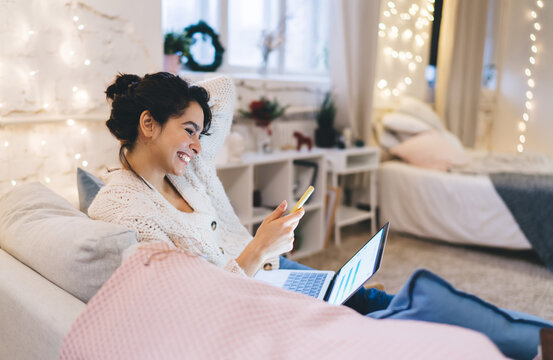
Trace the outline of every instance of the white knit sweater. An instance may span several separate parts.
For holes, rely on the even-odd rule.
[[[202,152],[189,163],[183,176],[167,176],[180,194],[195,211],[188,214],[177,209],[154,188],[150,189],[144,182],[131,172],[126,170],[119,170],[108,173],[105,179],[107,184],[100,190],[87,212],[91,218],[123,225],[136,230],[138,242],[153,241],[162,241],[181,248],[191,254],[202,256],[212,263],[229,271],[245,274],[235,260],[252,238],[248,231],[243,227],[233,209],[216,172],[215,158],[230,131],[235,101],[235,90],[232,80],[227,77],[218,77],[197,84],[207,89],[210,96],[209,104],[213,115],[210,131],[211,135],[201,137]],[[278,268],[278,257],[269,261],[274,269]]]

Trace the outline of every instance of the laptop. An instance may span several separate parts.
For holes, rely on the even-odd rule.
[[[336,305],[343,304],[369,279],[376,273],[380,266],[385,244],[388,235],[389,221],[356,253],[336,272],[330,271],[308,270],[274,270],[270,271],[260,270],[254,278],[285,289],[309,295]]]

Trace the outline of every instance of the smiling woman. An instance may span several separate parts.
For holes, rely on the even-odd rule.
[[[161,72],[145,75],[143,79],[136,75],[126,74],[119,74],[114,82],[106,89],[106,96],[112,105],[110,117],[106,124],[112,134],[121,142],[120,159],[124,167],[131,171],[143,181],[147,180],[154,184],[162,182],[166,173],[183,174],[183,167],[190,159],[201,151],[199,136],[208,132],[211,122],[211,113],[208,103],[209,96],[206,90],[199,86],[191,86],[185,80],[168,73]],[[144,173],[140,177],[137,173]]]
[[[262,266],[269,263],[276,269],[279,265],[278,255],[291,250],[294,239],[293,232],[304,212],[300,210],[292,215],[282,216],[287,207],[285,201],[269,216],[253,238],[240,223],[216,174],[215,158],[230,130],[236,93],[233,82],[229,77],[217,77],[198,84],[191,85],[176,76],[166,73],[156,73],[141,78],[135,75],[119,75],[106,92],[108,99],[112,101],[112,110],[107,126],[122,144],[120,153],[123,169],[107,174],[106,183],[87,210],[91,218],[120,224],[135,230],[139,242],[162,241],[193,255],[199,255],[216,265],[229,271],[251,276]],[[199,136],[210,130],[210,136]]]

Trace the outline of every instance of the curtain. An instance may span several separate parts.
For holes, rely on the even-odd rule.
[[[329,63],[334,99],[337,109],[335,128],[351,127],[354,138],[361,138],[368,144],[371,137],[371,118],[375,76],[377,41],[380,1],[354,0],[332,0],[331,5],[331,22],[333,26],[330,31],[329,42]]]
[[[486,31],[488,0],[467,1],[463,0],[444,0],[438,51],[436,95],[436,110],[444,121],[447,128],[461,139],[464,145],[471,147],[475,144],[477,130],[479,101],[482,84],[482,70]]]

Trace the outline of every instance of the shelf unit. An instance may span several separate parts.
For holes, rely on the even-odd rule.
[[[366,210],[358,209],[356,203],[352,202],[348,204],[342,203],[337,207],[334,228],[334,238],[337,245],[341,243],[340,229],[345,226],[369,219],[371,220],[371,232],[373,235],[376,231],[376,209],[377,205],[376,182],[376,172],[380,159],[380,150],[375,147],[363,147],[365,148],[339,149],[331,149],[326,151],[326,156],[328,163],[328,174],[330,178],[331,187],[345,187],[340,183],[346,175],[368,173],[369,175],[369,198],[370,210]]]
[[[294,160],[300,160],[315,164],[318,169],[315,179],[315,191],[304,207],[306,213],[296,230],[296,238],[299,239],[298,232],[301,233],[302,244],[297,244],[298,248],[288,255],[292,258],[298,258],[318,252],[324,248],[324,201],[326,193],[326,151],[317,148],[310,151],[280,151],[269,154],[251,153],[245,153],[242,158],[242,162],[226,164],[217,166],[217,173],[223,185],[233,207],[241,222],[253,235],[260,224],[283,200],[287,200],[289,210],[297,202],[297,191],[303,193],[304,189],[295,189],[296,179],[300,179],[301,184],[310,184],[313,172],[294,165]],[[254,207],[254,190],[259,190],[262,207]]]

